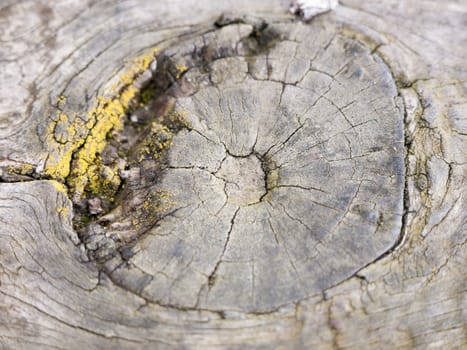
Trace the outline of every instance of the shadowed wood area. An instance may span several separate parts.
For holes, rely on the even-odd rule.
[[[467,218],[467,66],[467,5],[461,1],[340,1],[339,6],[306,22],[289,13],[289,1],[64,1],[3,1],[0,13],[0,349],[244,349],[462,349],[467,342],[466,254]]]

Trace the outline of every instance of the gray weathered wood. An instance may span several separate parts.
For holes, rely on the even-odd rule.
[[[325,349],[462,348],[467,343],[465,278],[467,218],[466,38],[465,25],[467,6],[460,2],[343,0],[334,12],[321,15],[305,25],[287,14],[288,2],[250,1],[92,2],[79,1],[35,2],[5,2],[0,5],[1,48],[0,103],[0,339],[0,349],[65,349],[244,348]],[[132,102],[152,74],[161,88],[158,101],[138,109]],[[133,119],[123,122],[126,109],[132,109]],[[86,210],[91,211],[90,222],[84,222]],[[79,226],[72,227],[73,211]]]
[[[168,55],[174,63],[188,68],[181,83],[191,94],[177,98],[173,114],[184,115],[188,127],[173,137],[166,167],[158,176],[161,180],[151,186],[150,192],[168,194],[166,213],[133,249],[135,253],[127,261],[111,271],[119,283],[150,301],[177,307],[256,312],[265,312],[338,284],[394,246],[399,238],[403,212],[404,156],[403,115],[397,104],[397,92],[388,69],[380,59],[355,41],[336,35],[334,26],[323,28],[321,21],[308,25],[275,22],[262,33],[282,39],[264,54],[256,55],[247,52],[224,58],[218,58],[226,48],[238,48],[255,29],[247,24],[233,24],[172,49]],[[217,43],[208,46],[216,58],[214,62],[204,62],[207,73],[197,71],[192,51],[192,41]],[[115,235],[123,224],[113,222],[108,231],[102,226],[101,234]],[[135,199],[129,194],[120,205],[128,208]],[[124,213],[123,221],[133,221],[131,213]],[[125,230],[127,235],[137,236],[128,232],[139,230],[136,226]],[[139,173],[143,174],[145,165],[141,164]],[[306,43],[311,36],[315,43]],[[158,156],[153,162],[162,162]]]

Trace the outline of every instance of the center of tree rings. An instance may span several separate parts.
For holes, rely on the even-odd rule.
[[[229,203],[235,205],[242,206],[249,205],[260,202],[261,198],[266,194],[265,174],[261,166],[261,162],[256,155],[252,155],[245,157],[234,157],[227,154],[217,174],[217,176],[225,181],[225,194]]]
[[[115,283],[149,301],[165,306],[222,311],[266,312],[324,290],[348,278],[392,248],[398,239],[402,222],[404,178],[404,142],[402,114],[397,104],[397,91],[390,72],[382,60],[361,43],[317,21],[307,25],[294,22],[247,22],[238,20],[197,36],[165,43],[157,57],[157,71],[146,92],[154,100],[143,110],[135,111],[128,123],[141,123],[144,127],[130,127],[121,133],[129,142],[126,154],[127,169],[122,173],[123,183],[112,211],[89,224],[86,233],[87,249],[107,252],[101,260],[104,270]]]

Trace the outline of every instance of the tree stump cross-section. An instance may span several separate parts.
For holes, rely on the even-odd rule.
[[[134,186],[145,193],[143,202],[126,187],[124,199],[114,213],[108,229],[95,222],[92,229],[108,236],[142,237],[125,250],[125,263],[116,257],[105,264],[112,280],[148,300],[164,305],[193,309],[265,312],[328,288],[345,279],[392,248],[398,242],[402,223],[404,178],[404,142],[402,113],[397,104],[397,92],[389,70],[379,58],[359,43],[316,25],[303,25],[285,21],[255,25],[240,23],[230,24],[162,51],[159,67],[183,67],[183,72],[167,91],[161,93],[155,107],[171,116],[183,116],[182,129],[172,136],[163,157],[160,153],[160,133],[150,133],[141,140],[144,146],[156,144],[155,151],[143,147],[146,155],[133,162],[129,173],[138,173]],[[164,203],[155,209],[165,212],[144,233],[138,232],[144,218],[132,218],[132,213],[155,207],[150,198],[157,198]],[[305,42],[308,37],[315,37],[315,45]],[[150,127],[157,130],[157,117]],[[119,221],[121,214],[130,227]],[[331,67],[328,62],[331,56],[336,58]],[[158,168],[157,177],[149,170]],[[137,141],[136,149],[142,151]]]

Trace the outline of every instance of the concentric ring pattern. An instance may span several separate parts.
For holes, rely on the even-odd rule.
[[[275,22],[259,33],[253,25],[238,23],[225,26],[167,49],[164,54],[176,64],[184,67],[184,74],[170,90],[174,101],[174,114],[183,115],[188,125],[173,138],[166,166],[153,190],[170,196],[170,211],[133,247],[133,254],[125,266],[112,271],[121,284],[150,300],[165,305],[198,309],[264,312],[328,288],[347,278],[394,246],[399,236],[403,211],[404,153],[402,114],[397,105],[397,91],[389,71],[382,61],[359,42],[318,26]]]

